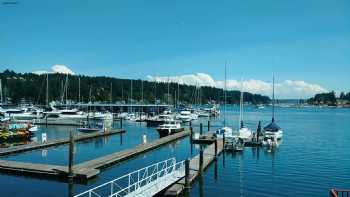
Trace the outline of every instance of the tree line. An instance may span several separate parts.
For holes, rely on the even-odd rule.
[[[18,73],[8,70],[0,72],[0,78],[2,82],[2,89],[3,97],[7,101],[17,104],[23,101],[30,102],[34,104],[45,104],[47,92],[46,90],[47,76],[48,78],[48,101],[55,101],[67,100],[75,102],[123,102],[128,103],[133,102],[156,103],[164,103],[175,104],[175,102],[186,103],[204,104],[212,101],[223,102],[223,97],[224,93],[222,89],[211,87],[199,87],[183,84],[158,82],[154,82],[138,79],[124,79],[101,76],[69,75],[56,73],[39,75],[31,73]],[[265,104],[270,102],[270,97],[261,95],[244,92],[244,101],[254,104]],[[235,104],[239,103],[240,91],[227,91],[227,104]]]
[[[336,106],[338,103],[338,101],[345,101],[350,102],[350,92],[346,93],[342,92],[341,93],[339,97],[336,97],[336,95],[334,91],[332,91],[328,93],[323,93],[317,94],[312,98],[308,99],[308,103],[310,104],[319,105],[325,105]]]

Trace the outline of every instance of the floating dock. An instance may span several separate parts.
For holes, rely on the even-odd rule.
[[[79,182],[83,182],[95,177],[100,173],[100,169],[105,168],[122,161],[133,157],[145,152],[161,147],[161,146],[177,140],[187,136],[190,134],[190,131],[184,131],[169,136],[158,139],[153,142],[139,145],[133,148],[111,154],[78,164],[73,166],[74,179]],[[69,174],[68,171],[68,166],[51,165],[41,164],[37,164],[21,162],[4,160],[0,160],[0,172],[9,173],[19,175],[26,175],[40,177],[47,177],[51,179],[63,178],[67,179]]]
[[[189,182],[191,185],[200,174],[203,171],[215,160],[215,143],[208,146],[204,149],[203,154],[203,160],[202,169],[201,171],[199,167],[200,158],[200,154],[191,159],[189,169],[190,169],[189,174]],[[164,192],[164,196],[181,196],[185,188],[185,177],[179,180],[179,181],[169,188]],[[223,140],[221,139],[217,139],[217,155],[219,155],[223,150]]]
[[[47,147],[57,146],[69,143],[69,139],[63,139],[59,140],[55,140],[44,143],[39,143],[41,144],[36,143],[34,144],[22,145],[4,149],[5,150],[0,150],[0,156],[5,156],[13,154],[18,153],[35,150],[40,149],[49,148]],[[75,138],[75,141],[83,141],[101,137],[125,133],[126,131],[122,129],[117,129],[119,130],[114,130],[105,132],[101,132],[89,134],[85,134]]]

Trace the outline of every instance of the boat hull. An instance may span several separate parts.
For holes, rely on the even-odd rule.
[[[158,128],[157,130],[160,136],[161,137],[162,137],[176,133],[184,131],[184,128],[170,128],[172,129],[164,128]]]

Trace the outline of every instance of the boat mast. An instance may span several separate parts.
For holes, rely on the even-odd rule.
[[[226,85],[227,81],[227,62],[225,62],[225,74],[224,89],[224,128],[226,125],[226,105],[227,97],[227,93],[226,88],[227,90],[227,83]]]
[[[67,73],[66,80],[66,93],[65,91],[66,95],[66,108],[67,106],[67,102],[68,104],[67,100],[68,94],[68,75]]]
[[[81,97],[81,89],[80,76],[78,79],[79,88],[78,95],[78,101],[80,105]]]
[[[2,79],[0,79],[0,94],[1,100],[1,104],[3,104],[3,99],[2,86]]]
[[[273,93],[272,98],[273,96],[272,101],[272,106],[273,104],[272,109],[272,122],[274,122],[275,116],[275,92],[274,94],[275,90],[275,86],[274,88],[275,84],[275,78],[273,73]]]
[[[49,76],[47,72],[46,77],[46,105],[48,108],[49,104],[49,82],[48,84]]]
[[[169,93],[170,90],[170,86],[169,88],[170,82],[169,84],[170,80],[169,82],[170,79],[168,75],[168,80],[167,89],[168,93],[167,91],[167,102],[169,106],[170,102],[170,91]]]
[[[179,105],[180,102],[180,88],[179,88],[179,81],[177,85],[178,85],[178,91],[177,91],[177,105]],[[178,106],[177,107],[178,107]]]
[[[133,81],[131,78],[130,83],[131,81],[130,90],[130,98],[131,110],[131,114],[133,112],[132,101],[133,97],[132,92],[133,94]]]
[[[241,79],[241,83],[240,98],[240,109],[239,124],[241,129],[243,126],[243,106],[244,108],[243,101],[243,95],[244,97],[243,88],[243,79]]]
[[[143,93],[144,95],[143,90],[143,80],[141,80],[141,101],[143,104],[144,96]]]
[[[113,91],[112,87],[113,89],[112,83],[111,81],[110,88],[110,103],[112,103],[112,94],[113,92],[112,89]]]

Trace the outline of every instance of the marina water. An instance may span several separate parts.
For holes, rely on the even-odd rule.
[[[345,109],[308,107],[310,108],[277,108],[276,122],[284,129],[283,143],[276,149],[246,147],[242,153],[225,153],[220,155],[217,162],[212,164],[200,178],[192,186],[189,196],[328,196],[329,188],[350,188],[350,109]],[[187,137],[106,169],[95,179],[85,185],[79,184],[71,184],[49,180],[10,175],[0,174],[0,180],[2,188],[1,196],[14,196],[18,197],[31,196],[71,196],[153,163],[175,156],[178,161],[198,155],[199,146],[193,146],[191,155],[191,146]],[[158,138],[158,132],[153,128],[147,128],[144,123],[129,122],[125,121],[123,127],[128,131],[121,137],[117,135],[81,142],[77,142],[75,148],[75,164],[115,152],[131,148],[138,144],[142,143],[142,135],[147,135],[147,142],[153,141]],[[4,157],[2,159],[39,163],[67,165],[68,161],[68,145],[64,145],[43,150],[37,150]],[[263,109],[257,109],[253,107],[246,107],[244,118],[247,126],[255,130],[260,119],[265,126],[271,119],[271,109],[267,107]],[[46,132],[49,140],[67,137],[69,130],[75,130],[75,127],[59,127],[53,126],[47,127],[43,126],[37,135],[40,139],[40,132]],[[239,108],[235,106],[227,106],[226,125],[238,129],[238,115]],[[212,130],[223,125],[223,112],[219,118],[211,120]],[[208,118],[201,118],[193,122],[194,131],[199,131],[199,123],[207,124]],[[119,127],[117,122],[114,127]]]

